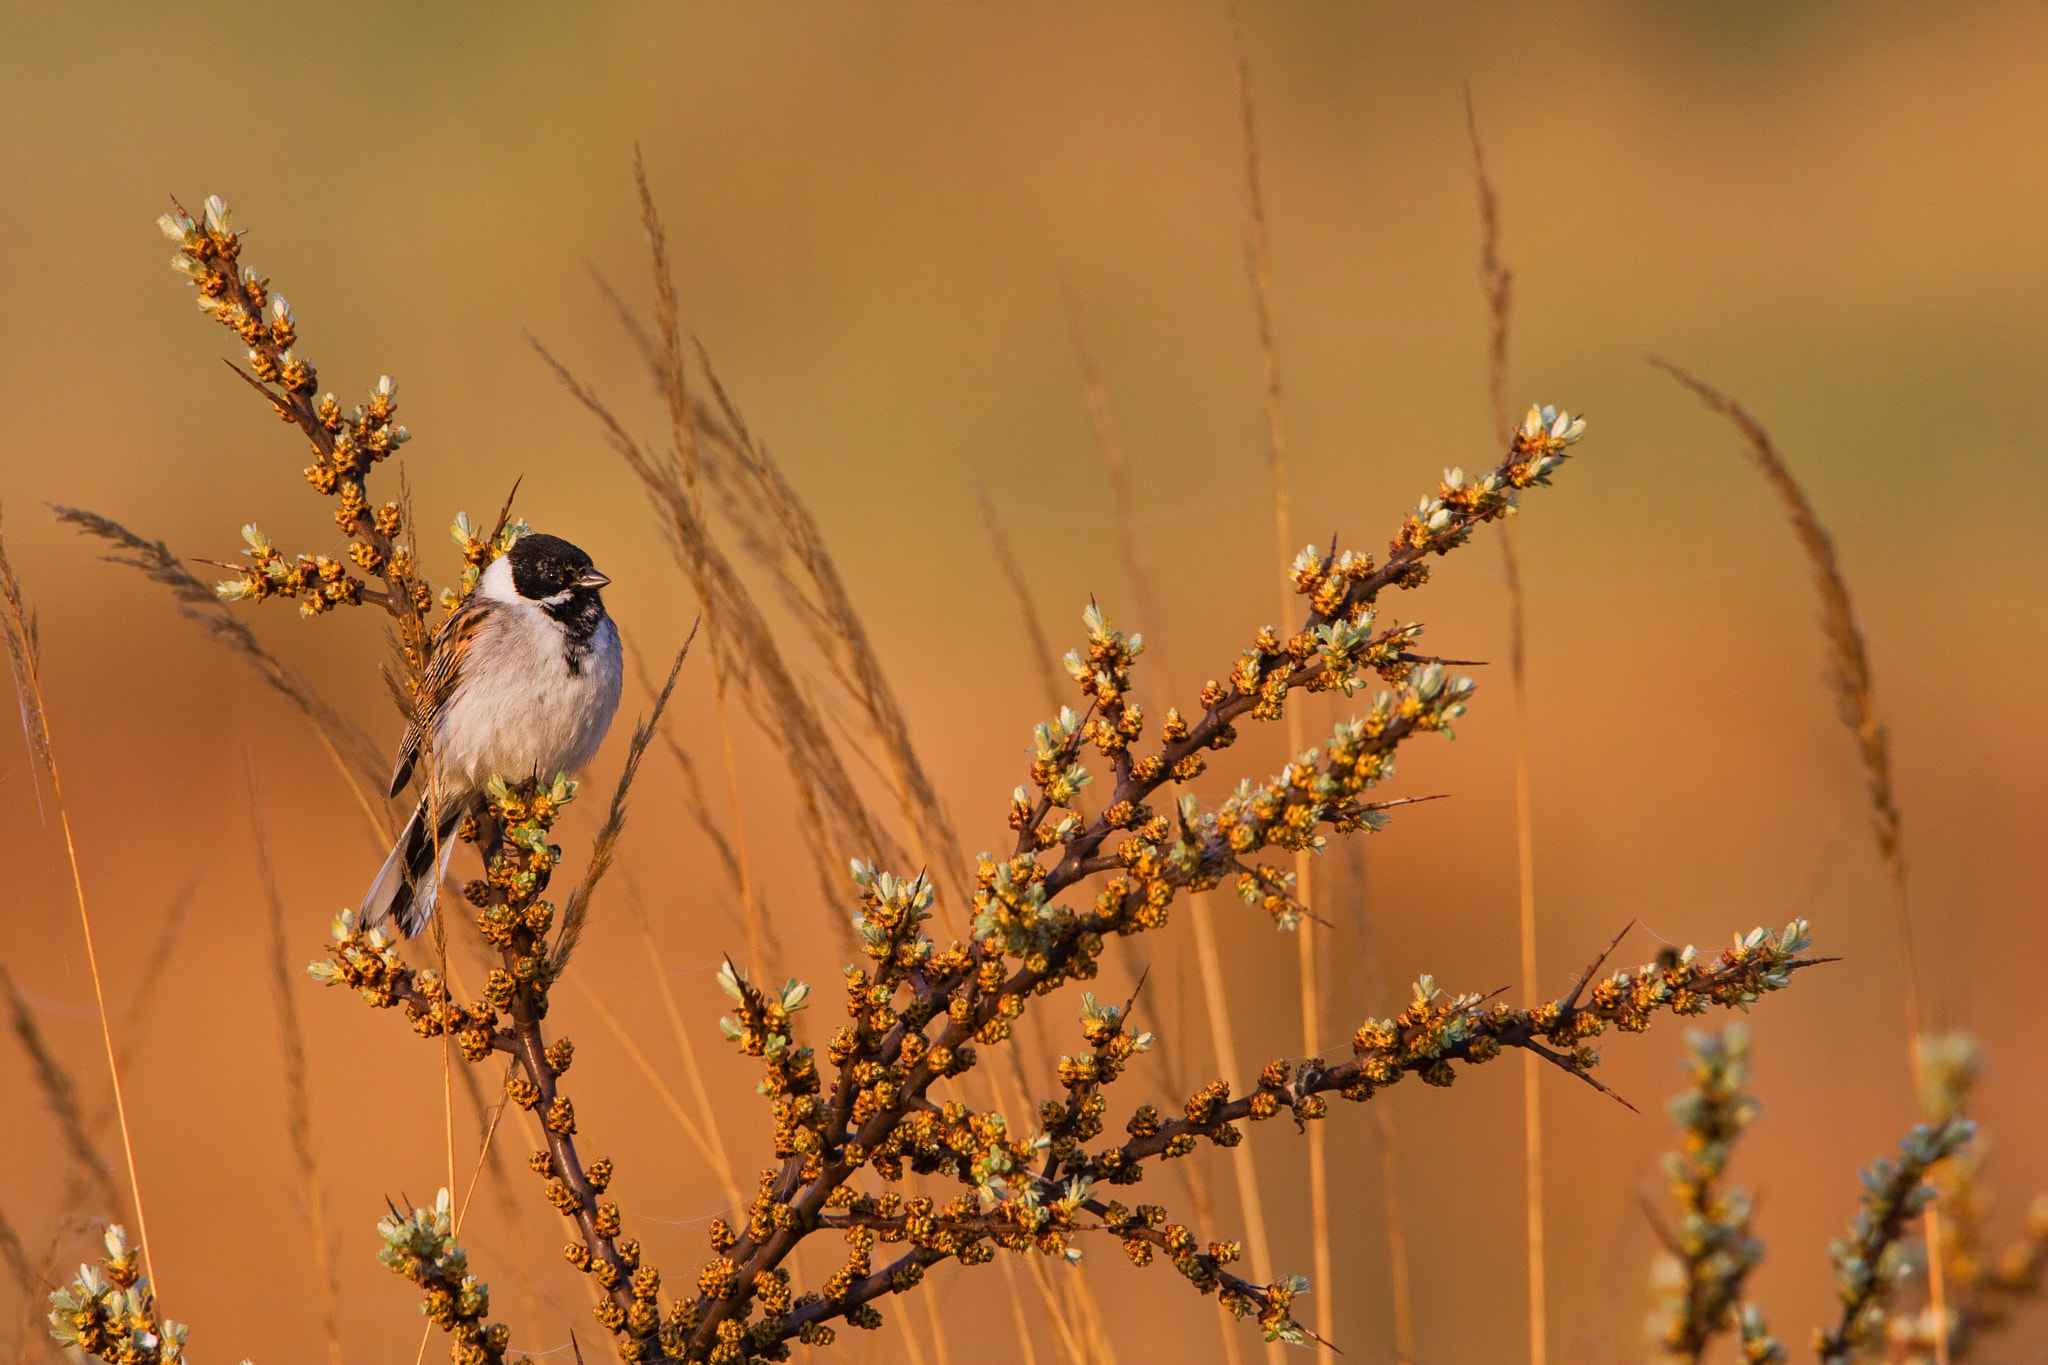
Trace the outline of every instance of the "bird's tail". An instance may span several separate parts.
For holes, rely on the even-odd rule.
[[[423,797],[358,910],[357,922],[364,930],[394,922],[402,936],[411,937],[422,931],[432,916],[439,884],[456,843],[456,835],[468,803],[465,799],[442,805],[438,832],[431,826],[429,801]]]

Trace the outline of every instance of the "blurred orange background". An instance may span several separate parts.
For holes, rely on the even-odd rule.
[[[516,475],[524,515],[594,552],[627,636],[658,670],[698,610],[632,478],[526,348],[529,329],[655,436],[664,420],[589,272],[647,297],[630,162],[638,140],[666,215],[687,322],[819,518],[970,850],[996,847],[1042,695],[973,500],[985,481],[1061,649],[1090,594],[1146,638],[1184,707],[1272,615],[1276,571],[1229,16],[1219,5],[13,5],[0,12],[0,173],[16,244],[0,332],[0,477],[12,558],[40,612],[52,726],[113,1005],[132,999],[164,913],[189,881],[197,896],[125,1080],[164,1299],[200,1359],[308,1360],[321,1350],[317,1285],[288,1146],[244,753],[259,770],[298,962],[312,959],[381,857],[308,728],[247,670],[40,505],[89,506],[189,555],[230,559],[249,520],[290,549],[328,550],[333,525],[297,476],[302,449],[217,362],[236,353],[169,270],[154,215],[220,193],[299,320],[302,351],[347,403],[387,371],[398,379],[421,524],[493,512]],[[2038,865],[2048,748],[2035,697],[2048,657],[2048,486],[2038,414],[2048,354],[2048,18],[2035,5],[1269,4],[1240,12],[1264,159],[1298,539],[1378,548],[1445,466],[1492,462],[1464,81],[1480,111],[1517,284],[1509,395],[1591,414],[1580,457],[1524,505],[1541,971],[1554,994],[1632,917],[1622,962],[1806,914],[1828,965],[1754,1012],[1760,1120],[1735,1162],[1770,1249],[1754,1293],[1794,1350],[1834,1308],[1825,1246],[1854,1211],[1856,1173],[1918,1116],[1905,1057],[1904,970],[1850,740],[1832,712],[1805,563],[1731,431],[1642,359],[1654,350],[1731,389],[1766,422],[1838,539],[1891,723],[1931,1022],[1980,1034],[2001,1240],[2048,1177],[2048,1021],[2035,1006],[2048,957]],[[1425,971],[1451,989],[1493,990],[1518,977],[1509,691],[1496,663],[1453,743],[1416,741],[1386,794],[1453,796],[1400,814],[1365,850],[1381,993],[1352,919],[1332,905],[1331,1036]],[[372,1259],[385,1196],[426,1202],[447,1178],[441,1062],[400,1020],[298,980],[347,1360],[412,1355],[416,1293]],[[1512,1063],[1391,1092],[1422,1362],[1449,1365],[1525,1355],[1520,1074]],[[1686,1029],[1667,1018],[1647,1037],[1609,1037],[1602,1075],[1642,1112],[1545,1074],[1552,1358],[1638,1359],[1654,1201]],[[715,962],[745,946],[737,912],[657,750],[580,962],[661,1066],[675,1053],[626,890],[644,897],[744,1182],[769,1131],[751,1067],[718,1041]],[[552,1023],[581,1043],[572,1090],[592,1152],[614,1155],[629,1229],[678,1286],[701,1260],[719,1188],[579,994],[562,992]],[[106,1069],[54,805],[23,748],[0,767],[8,882],[4,957],[91,1109]],[[510,1227],[485,1191],[464,1238],[521,1350],[602,1349],[517,1136],[500,1131],[522,1212]],[[1394,1355],[1380,1154],[1366,1113],[1335,1106],[1336,1340],[1357,1361]],[[778,760],[743,732],[747,829],[791,966],[820,987],[814,1030],[836,1013],[841,940],[802,857]],[[1087,1262],[1119,1359],[1221,1359],[1214,1315],[1165,1264],[1137,1272],[1105,1241]],[[397,737],[368,613],[304,621],[278,603],[248,612],[264,640],[384,743]],[[0,1209],[39,1253],[70,1161],[21,1052],[0,1046]],[[1246,1064],[1299,1050],[1293,941],[1232,900],[1216,905]],[[1505,659],[1501,561],[1490,531],[1389,607],[1453,657]],[[1137,620],[1068,326],[1070,296],[1090,329],[1126,448],[1164,620]],[[953,1361],[1023,1360],[994,1270],[933,1275]],[[1304,1143],[1281,1122],[1251,1132],[1280,1268],[1310,1270]],[[1153,944],[1152,1011],[1192,1073],[1214,1073],[1184,914]],[[718,754],[705,655],[688,665],[677,733],[710,764]],[[625,749],[620,724],[563,830],[579,861]],[[1202,784],[1205,796],[1284,759],[1268,726]],[[880,1334],[840,1333],[847,1360],[909,1360],[894,1303]],[[0,1349],[39,1359],[38,1328],[10,1288]],[[1241,1228],[1224,1153],[1203,1151],[1224,1228]],[[1172,1097],[1142,1064],[1111,1109]],[[1047,1005],[1052,1038],[1075,1041],[1070,994]],[[1030,1291],[1038,1360],[1062,1359]],[[426,570],[446,582],[455,556],[432,533]],[[474,1153],[475,1115],[456,1095],[457,1145]],[[1146,1192],[1186,1212],[1177,1176]],[[1315,698],[1312,738],[1342,711]]]

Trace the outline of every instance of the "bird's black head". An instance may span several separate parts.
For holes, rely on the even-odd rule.
[[[563,598],[564,594],[596,596],[597,591],[610,582],[607,577],[595,570],[590,555],[561,538],[541,533],[529,533],[514,542],[506,553],[511,570],[514,587],[521,597],[535,602]]]

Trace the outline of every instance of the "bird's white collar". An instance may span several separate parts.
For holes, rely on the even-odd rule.
[[[475,590],[477,595],[490,600],[513,605],[522,604],[527,600],[520,595],[514,583],[512,567],[508,556],[500,556],[485,569]]]

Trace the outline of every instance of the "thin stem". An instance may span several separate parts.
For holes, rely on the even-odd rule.
[[[741,796],[741,788],[736,761],[725,681],[723,671],[713,663],[714,690],[733,825],[733,845],[750,959],[758,957],[763,947],[762,920],[751,873]]]
[[[1516,801],[1519,931],[1523,999],[1537,1000],[1537,929],[1526,657],[1526,613],[1516,525],[1511,519],[1502,521],[1500,539],[1509,621],[1509,656],[1513,711],[1513,755]],[[1512,297],[1512,274],[1499,254],[1500,230],[1497,194],[1488,174],[1470,87],[1465,91],[1468,132],[1472,151],[1482,232],[1480,275],[1489,315],[1488,396],[1497,440],[1507,441],[1511,429],[1505,392]],[[1538,1055],[1531,1053],[1524,1060],[1525,1219],[1527,1247],[1530,1365],[1545,1365],[1547,1358],[1547,1288],[1543,1190],[1544,1172]]]
[[[1078,305],[1070,303],[1072,329],[1092,428],[1110,482],[1119,553],[1140,619],[1151,629],[1163,620],[1137,532],[1136,506],[1125,453],[1115,422],[1106,384]],[[1198,1230],[1204,1242],[1217,1240],[1213,1207],[1202,1166],[1194,1162],[1181,1163]],[[1220,1301],[1215,1305],[1225,1365],[1243,1365],[1237,1321]],[[1172,671],[1156,645],[1148,653],[1160,695],[1176,695]],[[1172,1047],[1165,1035],[1178,1032],[1179,1019],[1174,1030],[1164,1030],[1156,1048],[1169,1089],[1184,1090],[1176,1078]],[[1182,958],[1176,951],[1171,968],[1176,985],[1182,978]],[[1060,700],[1056,685],[1047,685],[1051,706],[1056,711]]]
[[[68,812],[52,763],[50,770],[85,941],[114,1097],[141,1244],[151,1286],[160,1301],[162,1297],[160,1276],[155,1266],[136,1168],[134,1148],[106,1005],[103,984]],[[40,710],[41,700],[38,694],[37,703]]]
[[[1260,175],[1260,161],[1247,57],[1239,34],[1236,69],[1243,139],[1251,241],[1250,262],[1264,377],[1266,427],[1273,491],[1276,538],[1282,572],[1278,580],[1280,622],[1293,613],[1293,585],[1287,573],[1295,548],[1291,514],[1290,470],[1279,361],[1273,321],[1270,236]],[[1334,1299],[1326,1141],[1321,1125],[1309,1129],[1308,1144],[1314,1298],[1317,1335],[1327,1340],[1333,1333]],[[1296,927],[1303,1056],[1314,1057],[1321,1053],[1317,931],[1313,919],[1304,918]],[[1294,852],[1294,896],[1304,905],[1312,905],[1311,857],[1305,849]],[[1285,707],[1285,735],[1290,761],[1304,750],[1302,702]],[[1268,1360],[1276,1359],[1277,1347],[1269,1346]]]
[[[1371,1106],[1379,1146],[1380,1168],[1394,1325],[1395,1365],[1411,1365],[1414,1360],[1414,1323],[1408,1242],[1402,1206],[1395,1124],[1391,1104],[1385,1102]],[[1386,995],[1374,923],[1370,910],[1366,859],[1358,841],[1347,841],[1342,847],[1346,876],[1347,899],[1359,940],[1354,956],[1363,985],[1358,1012],[1376,1016],[1384,1005]]]
[[[283,904],[263,823],[261,798],[253,752],[247,756],[251,809],[259,871],[265,895],[269,936],[272,993],[284,1069],[288,1131],[301,1184],[321,1292],[322,1326],[331,1365],[341,1365],[342,1354],[337,1315],[338,1283],[325,1227],[322,1184],[313,1146],[311,1109],[303,1031],[291,990],[292,976],[288,963]]]
[[[924,1302],[932,1334],[935,1359],[935,1365],[952,1365],[945,1328],[939,1311],[937,1293],[929,1289],[922,1297]]]
[[[1376,1134],[1380,1144],[1382,1185],[1388,1238],[1395,1339],[1395,1358],[1398,1365],[1411,1365],[1414,1360],[1414,1324],[1407,1237],[1400,1201],[1401,1193],[1391,1107],[1387,1103],[1373,1106]]]
[[[1208,894],[1203,893],[1190,898],[1196,944],[1210,1020],[1211,1034],[1219,1071],[1237,1089],[1241,1075]],[[1245,1223],[1246,1244],[1254,1273],[1261,1281],[1270,1283],[1273,1277],[1271,1254],[1267,1239],[1257,1178],[1249,1147],[1241,1142],[1230,1150]]]
[[[688,1032],[684,1024],[648,918],[636,895],[629,899],[684,1066],[698,1110],[700,1124],[709,1141],[711,1159],[726,1197],[737,1208],[746,1202],[736,1180],[716,1120],[716,1112],[703,1079]]]
[[[1055,1330],[1057,1341],[1073,1365],[1090,1365],[1087,1352],[1068,1319],[1069,1315],[1057,1300],[1041,1256],[1025,1255],[1025,1262]]]
[[[926,1365],[924,1354],[920,1347],[908,1316],[899,1314],[896,1319],[896,1324],[908,1357],[908,1365]]]
[[[116,1049],[74,835],[49,732],[47,708],[40,682],[38,626],[5,552],[4,540],[0,540],[0,607],[28,745],[50,778],[84,937],[104,1046],[146,1273],[160,1302],[162,1294],[148,1231]]]
[[[1024,1365],[1038,1365],[1036,1348],[1016,1281],[1014,1269],[1008,1257],[998,1257],[997,1261],[1005,1280],[1016,1333],[1024,1358]]]
[[[1805,493],[1760,422],[1730,396],[1663,359],[1652,357],[1650,363],[1664,370],[1732,424],[1747,444],[1752,462],[1779,498],[1808,562],[1822,607],[1821,622],[1830,650],[1829,682],[1844,722],[1853,733],[1865,774],[1866,796],[1873,813],[1873,830],[1892,893],[1895,925],[1906,976],[1906,1015],[1910,1060],[1916,1088],[1924,1087],[1922,990],[1910,908],[1902,820],[1893,785],[1887,729],[1878,710],[1868,650],[1832,540]],[[1930,1205],[1923,1213],[1930,1297],[1938,1314],[1945,1312],[1946,1292],[1938,1206]],[[1950,1341],[1946,1327],[1936,1333],[1936,1365],[1949,1365]]]
[[[719,1148],[691,1117],[631,1036],[597,992],[591,988],[577,969],[572,967],[566,975],[622,1047],[700,1154],[718,1175],[727,1198],[737,1207],[744,1203],[729,1166]]]
[[[1035,674],[1044,693],[1048,714],[1056,714],[1062,703],[1064,682],[1055,662],[1057,655],[1046,635],[1012,544],[999,519],[995,505],[983,481],[977,475],[975,487],[984,528],[996,557],[999,569],[1015,600]]]

